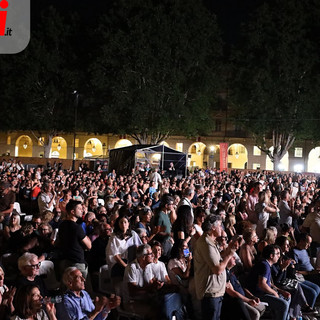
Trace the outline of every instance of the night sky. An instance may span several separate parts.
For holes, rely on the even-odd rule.
[[[241,22],[245,20],[250,12],[259,6],[265,0],[203,0],[208,9],[216,14],[217,14],[219,24],[223,30],[224,38],[227,43],[232,43],[236,41]],[[113,0],[100,1],[76,0],[31,0],[31,11],[33,24],[37,21],[40,12],[46,7],[53,6],[58,9],[62,13],[77,12],[89,25],[95,22],[98,17],[112,5]]]

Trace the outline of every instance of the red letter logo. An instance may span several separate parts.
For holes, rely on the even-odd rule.
[[[4,36],[5,32],[6,22],[7,15],[7,11],[0,11],[0,36]],[[2,9],[6,9],[8,6],[9,5],[7,0],[0,0],[0,8]]]

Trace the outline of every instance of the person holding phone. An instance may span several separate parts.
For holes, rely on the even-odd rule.
[[[168,272],[171,282],[179,287],[181,293],[188,294],[188,289],[187,291],[190,275],[192,256],[191,252],[189,250],[187,242],[184,240],[179,240],[175,242],[171,251],[171,258],[168,263]]]

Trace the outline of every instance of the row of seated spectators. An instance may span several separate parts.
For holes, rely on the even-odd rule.
[[[93,297],[99,289],[94,280],[101,267],[107,263],[116,298],[112,296],[102,304],[102,298],[96,303],[101,310],[96,314],[100,316],[119,304],[118,294],[122,297],[121,308],[146,319],[169,318],[175,313],[177,318],[201,319],[201,301],[197,298],[194,280],[194,255],[198,239],[205,233],[201,225],[213,214],[221,222],[223,230],[216,240],[216,245],[222,255],[228,248],[228,243],[237,240],[239,245],[233,259],[229,261],[225,271],[229,275],[222,306],[221,319],[259,319],[265,308],[254,284],[246,279],[259,281],[262,260],[272,265],[272,281],[285,292],[283,296],[291,304],[282,312],[275,315],[276,319],[296,318],[301,311],[316,314],[315,303],[319,293],[319,266],[320,229],[318,201],[318,184],[315,176],[294,175],[271,172],[246,172],[233,171],[229,174],[215,170],[199,170],[185,178],[172,175],[168,178],[157,170],[143,171],[136,170],[133,174],[126,176],[117,175],[114,171],[109,174],[84,170],[74,172],[55,168],[41,168],[26,170],[22,167],[8,168],[4,162],[1,166],[1,186],[0,212],[2,223],[1,246],[3,270],[6,274],[1,283],[2,307],[7,316],[17,313],[14,287],[20,289],[34,284],[39,290],[41,296],[64,295],[64,301],[68,300],[64,289],[72,290],[63,276],[72,267],[81,272],[87,290]],[[72,319],[67,303],[64,309],[47,304],[46,316],[66,319],[67,315]],[[32,216],[31,221],[24,221],[24,216],[12,208],[19,201],[22,211]],[[47,275],[46,269],[54,270],[55,280],[49,283],[40,273]],[[268,260],[279,248],[281,255],[273,263]],[[231,299],[238,307],[227,308]],[[95,305],[82,313],[89,315]],[[288,283],[295,287],[288,289]],[[70,275],[78,273],[74,269]]]

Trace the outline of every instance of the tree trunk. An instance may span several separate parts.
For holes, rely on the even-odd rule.
[[[279,166],[281,159],[279,156],[280,155],[274,154],[273,157],[273,163],[274,167],[273,170],[277,171],[279,170]]]
[[[49,157],[50,159],[50,152],[52,144],[53,136],[52,134],[48,134],[47,139],[46,138],[43,146],[44,148],[44,158],[48,159]]]

